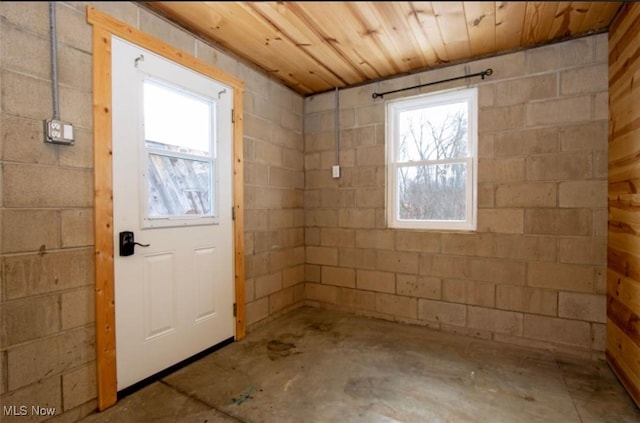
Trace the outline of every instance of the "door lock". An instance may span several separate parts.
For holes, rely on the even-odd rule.
[[[129,256],[134,254],[135,245],[138,245],[142,247],[149,247],[151,244],[142,244],[134,241],[134,233],[130,231],[124,231],[119,233],[119,256]]]

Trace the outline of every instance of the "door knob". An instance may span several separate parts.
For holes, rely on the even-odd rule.
[[[134,233],[130,231],[124,231],[119,233],[119,256],[129,256],[134,254],[135,245],[138,245],[142,247],[149,247],[151,244],[142,244],[134,241]]]

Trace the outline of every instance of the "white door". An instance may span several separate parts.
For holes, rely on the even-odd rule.
[[[234,336],[233,304],[234,300],[232,207],[232,130],[231,113],[233,90],[229,87],[114,36],[112,44],[113,178],[117,389],[121,390]],[[120,255],[120,233],[130,232],[136,243],[133,255]]]

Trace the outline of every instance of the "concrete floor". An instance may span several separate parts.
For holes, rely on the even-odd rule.
[[[253,331],[244,340],[229,345],[122,399],[112,408],[85,418],[83,423],[106,422],[249,422],[253,423],[314,422],[421,422],[542,422],[546,423],[595,422],[640,422],[640,410],[631,400],[605,363],[563,356],[434,331],[424,328],[310,308],[300,308]]]

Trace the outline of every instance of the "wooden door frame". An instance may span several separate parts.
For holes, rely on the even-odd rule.
[[[244,290],[243,173],[243,111],[242,104],[244,85],[242,81],[192,56],[99,11],[91,6],[87,6],[87,22],[93,26],[93,108],[94,140],[94,205],[96,340],[98,410],[104,410],[117,402],[117,393],[114,274],[112,156],[112,101],[111,44],[112,34],[232,87],[234,91],[233,100],[234,119],[233,124],[233,166],[234,250],[235,299],[236,307],[235,336],[236,340],[244,338],[246,332]]]

